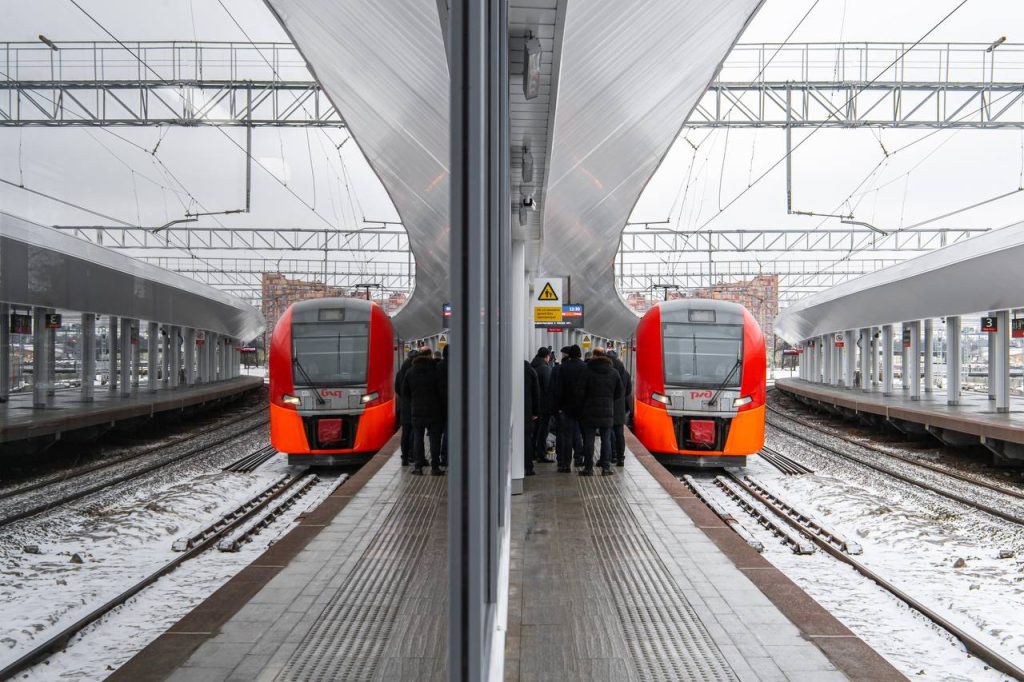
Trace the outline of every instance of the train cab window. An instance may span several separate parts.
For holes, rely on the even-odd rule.
[[[663,328],[665,381],[667,385],[732,388],[740,386],[742,367],[743,325],[665,323]]]
[[[369,324],[365,322],[317,322],[313,323],[293,323],[292,329],[293,351],[296,361],[293,366],[293,378],[296,386],[314,386],[331,387],[366,384]]]

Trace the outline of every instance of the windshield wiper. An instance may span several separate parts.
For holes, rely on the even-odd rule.
[[[293,356],[293,364],[299,371],[309,387],[314,389],[314,395],[318,405],[324,405],[327,403],[315,388],[314,383],[300,362],[297,356]]]
[[[715,391],[712,397],[707,404],[709,406],[714,406],[717,402],[719,395],[727,386],[732,379],[737,369],[741,366],[742,362],[741,358],[737,358],[736,362],[723,382]]]

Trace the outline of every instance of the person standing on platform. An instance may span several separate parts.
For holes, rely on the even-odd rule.
[[[539,400],[537,413],[538,417],[535,425],[533,442],[529,444],[532,458],[538,463],[551,463],[555,461],[548,457],[546,451],[547,437],[552,409],[550,393],[552,370],[550,365],[551,354],[548,348],[540,347],[530,364],[536,374],[538,382]]]
[[[423,475],[423,468],[427,465],[425,436],[429,438],[431,474],[436,475],[443,475],[440,465],[441,435],[444,423],[444,408],[446,397],[437,362],[433,358],[429,348],[424,348],[413,361],[403,380],[402,393],[409,396],[411,407],[415,460],[412,475]]]
[[[622,398],[624,392],[622,382],[611,360],[605,353],[604,348],[595,348],[591,361],[585,365],[585,371],[576,388],[581,408],[581,422],[583,433],[583,469],[579,475],[589,476],[593,475],[593,462],[595,438],[599,436],[601,441],[599,465],[603,475],[611,475],[612,431],[615,418],[616,405]]]
[[[540,397],[538,375],[529,362],[524,360],[524,440],[523,447],[524,471],[525,475],[530,476],[535,474],[533,456],[534,430],[539,427],[538,415],[539,417]]]
[[[396,375],[394,388],[398,401],[399,423],[401,427],[401,465],[406,466],[412,462],[414,458],[412,416],[411,402],[408,396],[404,395],[402,389],[405,375],[411,367],[413,360],[419,353],[415,350],[410,350]]]
[[[557,452],[558,473],[570,473],[570,463],[574,461],[578,468],[583,466],[583,445],[580,428],[581,406],[579,400],[578,386],[587,367],[582,360],[582,352],[578,344],[568,348],[568,357],[559,367],[553,395],[555,405],[560,412],[559,425],[559,434],[561,438],[561,449]]]
[[[559,382],[560,370],[569,356],[570,346],[563,346],[560,351],[560,361],[556,363],[552,370],[549,386],[548,400],[551,407],[552,418],[554,421],[554,426],[556,438],[555,453],[556,451],[556,461],[559,461],[559,472],[561,469],[560,459],[562,450],[562,435],[560,425],[560,412],[559,403],[556,393]]]
[[[628,420],[628,415],[632,408],[632,382],[629,373],[619,358],[615,350],[607,352],[607,356],[611,359],[614,367],[619,376],[623,386],[623,394],[621,400],[616,402],[613,426],[614,456],[616,466],[624,466],[625,446],[624,428]]]

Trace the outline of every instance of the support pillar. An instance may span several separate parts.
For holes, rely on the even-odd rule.
[[[959,405],[961,386],[961,320],[959,316],[946,317],[946,362],[947,376],[946,380],[948,405]]]
[[[845,387],[852,390],[856,384],[857,352],[857,338],[855,330],[848,330],[844,333],[845,357]]]
[[[909,323],[911,335],[910,340],[910,347],[907,351],[910,389],[910,396],[911,400],[916,401],[920,400],[921,394],[920,338],[921,323],[918,319]]]
[[[133,354],[131,343],[131,327],[132,321],[127,318],[120,318],[120,334],[119,353],[120,361],[119,372],[120,394],[123,397],[130,396],[131,390],[131,358]]]
[[[923,364],[924,362],[923,393],[930,394],[934,391],[933,368],[933,351],[934,329],[934,321],[932,318],[924,319]]]
[[[140,385],[141,361],[141,320],[132,320],[131,337],[132,368],[131,377],[131,384],[134,391],[138,392]]]
[[[92,313],[81,313],[81,335],[80,344],[82,360],[80,382],[80,398],[82,402],[94,402],[96,355],[96,340],[95,329],[97,316]]]
[[[180,327],[176,326],[171,326],[169,330],[170,354],[169,386],[176,389],[180,384],[181,354],[181,346],[179,337],[180,331]]]
[[[195,352],[196,346],[195,344],[196,332],[195,328],[188,327],[185,332],[184,348],[185,352],[185,367],[186,385],[193,386],[196,382]]]
[[[0,303],[0,403],[5,403],[9,400],[11,373],[11,347],[9,318],[10,312],[8,303]]]
[[[118,391],[119,371],[118,372],[119,365],[118,361],[119,349],[119,321],[117,317],[109,315],[108,320],[108,389],[112,392]]]
[[[889,397],[893,395],[893,334],[893,325],[887,324],[882,327],[882,334],[883,356],[882,366],[883,388],[883,396]]]
[[[46,308],[37,307],[33,309],[33,358],[32,364],[33,380],[33,408],[46,408],[49,378],[47,374],[47,331],[45,323]]]
[[[997,331],[991,335],[997,338],[995,343],[996,353],[996,375],[995,389],[996,411],[1000,413],[1008,413],[1010,409],[1009,390],[1009,368],[1010,328],[1010,310],[1002,310],[997,313]]]
[[[826,385],[831,385],[832,381],[832,370],[833,364],[832,360],[833,342],[832,337],[822,336],[822,365],[822,383]]]
[[[872,391],[878,390],[879,382],[879,360],[878,356],[879,350],[879,337],[880,329],[873,327],[869,329],[870,338],[869,341],[869,352],[870,356],[869,363],[870,381],[869,386]]]
[[[152,393],[156,393],[158,386],[159,350],[160,343],[159,326],[155,321],[149,321],[147,329],[147,341],[148,347],[147,356],[148,375],[147,373],[148,385],[148,390]]]
[[[525,312],[528,308],[530,296],[525,271],[525,241],[513,240],[511,246],[511,265],[510,270],[512,289],[511,293],[512,309],[512,322],[516,328],[529,329]],[[510,458],[512,485],[511,494],[522,494],[525,475],[524,452],[531,444],[526,443],[525,434],[526,425],[523,420],[530,417],[523,415],[523,390],[512,396],[512,435],[511,450],[512,454]],[[523,334],[512,334],[512,357],[516,362],[512,365],[518,368],[518,359],[527,355]]]
[[[47,397],[54,397],[56,388],[56,354],[55,350],[56,340],[56,329],[46,329],[46,353],[47,375],[48,382],[47,393]],[[56,308],[51,308],[46,311],[49,313],[56,313]]]
[[[996,400],[995,388],[996,382],[996,366],[995,359],[997,354],[996,341],[996,333],[987,333],[988,349],[988,360],[987,364],[988,374],[988,399],[992,401]],[[995,313],[990,313],[990,316],[995,316]]]
[[[161,378],[161,385],[166,388],[170,388],[170,382],[171,354],[170,350],[171,346],[170,333],[171,335],[171,327],[168,325],[164,325],[161,330],[162,346],[161,365],[162,369]]]
[[[907,343],[904,341],[909,333],[909,323],[903,323],[901,327],[900,353],[901,355],[901,387],[904,392],[909,392],[910,388],[909,371],[909,356]]]
[[[871,361],[872,343],[871,330],[863,327],[860,331],[859,357],[860,361],[860,387],[863,392],[869,392],[871,389]]]
[[[219,347],[221,343],[221,340],[218,334],[212,333],[208,342],[211,346],[210,351],[211,355],[210,362],[210,373],[211,381],[215,382],[219,380]]]

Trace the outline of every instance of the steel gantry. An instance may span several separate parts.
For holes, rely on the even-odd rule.
[[[687,124],[693,127],[763,127],[786,128],[806,127],[965,128],[1024,128],[1024,83],[1020,73],[1024,63],[1024,45],[1004,43],[997,45],[969,43],[864,43],[738,44],[730,54],[721,71],[695,109]]]
[[[344,127],[343,120],[310,73],[295,47],[286,43],[255,43],[164,41],[101,42],[61,41],[52,48],[42,43],[0,43],[0,126],[148,126],[155,125]]]

